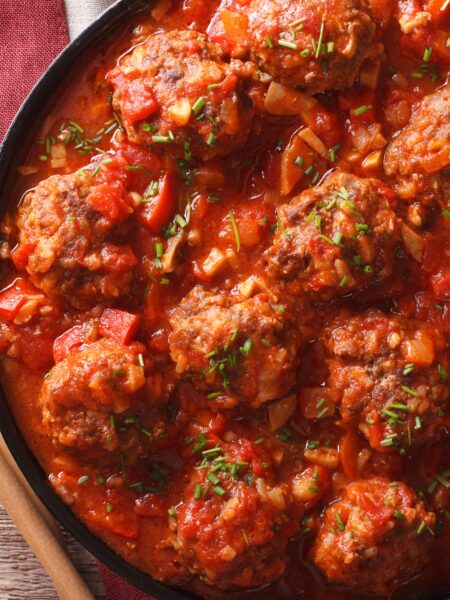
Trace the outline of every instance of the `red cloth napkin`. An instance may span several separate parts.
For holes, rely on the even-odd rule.
[[[67,27],[63,0],[0,0],[0,143],[3,138],[12,119],[31,88],[50,63],[68,42]]]
[[[0,0],[0,142],[1,142],[14,116],[34,84],[52,61],[68,43],[68,34],[64,4],[63,0]],[[108,600],[154,600],[138,590],[99,563],[99,567]]]

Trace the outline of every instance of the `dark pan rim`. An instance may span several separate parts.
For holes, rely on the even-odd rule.
[[[63,502],[47,483],[46,476],[38,462],[28,447],[9,409],[4,392],[0,386],[0,430],[11,453],[33,490],[56,520],[82,545],[110,569],[144,592],[152,595],[159,600],[188,600],[194,597],[189,593],[166,586],[158,582],[123,559],[85,526]],[[20,148],[30,129],[34,128],[36,115],[40,113],[48,98],[53,96],[69,71],[80,57],[95,43],[99,42],[125,19],[148,7],[152,0],[119,0],[101,15],[64,49],[48,68],[33,88],[16,115],[0,147],[0,189],[2,193],[0,200],[0,214],[4,211],[17,153],[16,148]],[[425,600],[450,600],[450,590],[434,594]]]
[[[0,389],[0,430],[10,451],[21,470],[34,491],[50,512],[64,528],[100,561],[113,571],[141,590],[161,600],[185,600],[192,597],[158,582],[123,559],[87,528],[63,502],[47,483],[45,474],[25,442],[10,412],[3,389]],[[31,91],[16,115],[0,147],[0,188],[2,195],[0,202],[0,212],[5,210],[9,187],[12,178],[11,173],[15,173],[16,149],[20,148],[30,129],[35,126],[36,115],[40,113],[49,97],[53,97],[64,78],[77,61],[93,44],[97,43],[124,20],[148,6],[150,2],[145,0],[119,0],[100,16],[74,40],[67,46],[48,68]]]

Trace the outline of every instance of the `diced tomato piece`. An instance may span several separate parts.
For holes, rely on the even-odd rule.
[[[157,111],[159,107],[149,83],[141,80],[134,80],[126,84],[122,89],[122,115],[124,119],[128,124],[132,125],[140,121],[145,119]]]
[[[383,426],[378,414],[374,413],[371,417],[373,423],[367,425],[368,429],[368,437],[371,447],[378,451],[383,452],[389,451],[389,448],[381,446],[381,442],[383,438]]]
[[[394,510],[394,506],[385,504],[386,488],[386,484],[379,482],[361,482],[363,483],[353,485],[351,489],[357,504],[376,525],[380,526],[388,521],[391,517]]]
[[[357,464],[358,455],[361,449],[361,441],[358,435],[354,430],[350,429],[344,435],[339,445],[339,454],[340,460],[344,473],[348,479],[353,480],[358,479],[359,471]]]
[[[450,299],[450,268],[442,268],[439,272],[432,276],[431,281],[432,288],[434,293],[435,297],[440,300],[446,300]]]
[[[214,99],[216,103],[220,102],[232,92],[233,92],[236,87],[238,80],[237,76],[234,74],[229,74],[220,84],[218,88],[214,89],[213,94]]]
[[[175,214],[176,206],[176,198],[175,177],[173,173],[167,172],[159,182],[159,189],[157,195],[151,198],[149,202],[145,204],[142,210],[139,214],[139,218],[142,224],[151,232],[155,234],[161,233],[162,228],[169,223]]]
[[[105,244],[101,251],[102,265],[104,270],[108,273],[122,273],[137,266],[137,260],[130,246],[129,245],[121,246],[113,244]]]
[[[40,369],[50,367],[53,361],[53,338],[50,332],[43,332],[30,327],[21,327],[20,336],[18,340],[19,348],[19,353],[22,360],[30,369]]]
[[[81,325],[76,325],[55,339],[53,346],[53,355],[55,363],[59,362],[65,358],[70,353],[76,349],[85,341],[85,337],[83,333],[83,329]]]
[[[18,270],[25,270],[28,262],[29,255],[33,250],[36,244],[33,242],[26,242],[18,245],[14,248],[11,254],[12,261]]]
[[[140,516],[151,518],[161,518],[166,517],[167,514],[166,501],[163,497],[150,493],[141,498],[136,499],[135,504],[135,513]]]
[[[126,344],[130,342],[136,332],[139,325],[140,316],[116,309],[105,309],[100,319],[98,332],[103,336],[114,340],[121,344]]]
[[[15,283],[0,294],[0,319],[7,321],[12,321],[26,301],[29,295],[34,293],[32,289],[23,279],[19,279],[14,282]]]
[[[150,349],[155,352],[159,353],[163,353],[168,352],[170,347],[169,344],[169,331],[165,329],[160,329],[153,334],[150,341]]]
[[[132,210],[127,201],[127,193],[123,185],[119,180],[111,183],[104,183],[93,187],[88,197],[88,201],[91,205],[94,208],[106,218],[113,222],[121,221],[125,219],[131,214]]]

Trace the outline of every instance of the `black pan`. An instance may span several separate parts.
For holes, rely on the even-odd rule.
[[[36,128],[36,119],[43,111],[58,90],[67,75],[82,57],[85,52],[100,44],[104,38],[131,17],[149,6],[150,2],[142,0],[119,0],[96,20],[55,59],[31,92],[14,119],[0,148],[0,215],[5,211],[8,199],[13,189],[18,165],[23,164],[26,154],[26,141]],[[174,590],[155,581],[125,561],[98,538],[92,534],[60,499],[47,483],[45,474],[27,446],[11,415],[3,392],[0,388],[0,430],[17,463],[34,490],[55,518],[86,548],[98,559],[129,582],[151,595],[162,600],[184,600],[193,596]]]
[[[103,39],[132,16],[148,8],[152,0],[119,0],[96,20],[55,59],[31,92],[14,119],[0,148],[0,217],[6,208],[8,199],[13,189],[18,165],[23,164],[26,157],[26,141],[35,128],[36,120],[61,87],[61,83],[85,53],[97,45],[101,45]],[[91,533],[61,500],[47,483],[45,474],[26,444],[10,412],[3,390],[0,389],[0,430],[9,448],[21,470],[36,493],[54,517],[87,549],[98,559],[111,569],[137,587],[160,600],[187,600],[195,597],[191,594],[162,585],[121,558],[97,537]],[[427,600],[450,600],[450,591],[425,599]]]

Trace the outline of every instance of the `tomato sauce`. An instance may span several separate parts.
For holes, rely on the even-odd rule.
[[[0,349],[2,353],[2,380],[13,415],[56,492],[94,533],[132,564],[159,580],[197,593],[200,597],[341,599],[366,597],[373,589],[362,589],[357,576],[333,582],[313,559],[321,524],[351,483],[376,478],[407,484],[415,501],[437,516],[426,534],[433,545],[433,558],[408,577],[397,545],[392,546],[392,561],[400,566],[397,583],[386,597],[413,600],[450,587],[450,411],[446,394],[450,325],[449,162],[423,182],[385,173],[385,152],[414,116],[422,99],[448,85],[450,21],[445,1],[371,2],[378,50],[363,60],[358,80],[348,89],[309,96],[254,71],[245,88],[255,111],[247,141],[225,156],[195,156],[195,142],[167,151],[171,133],[150,129],[159,107],[156,91],[136,79],[126,88],[127,73],[111,72],[131,48],[140,48],[149,36],[179,29],[205,33],[225,4],[225,34],[210,35],[224,47],[241,40],[242,13],[251,2],[162,1],[122,27],[78,66],[75,75],[49,104],[20,168],[1,232]],[[376,256],[359,270],[354,289],[345,270],[336,291],[327,295],[323,268],[308,289],[300,286],[301,275],[284,285],[261,258],[271,253],[275,237],[297,243],[296,231],[283,207],[300,195],[319,189],[336,170],[362,179],[373,178],[380,181],[364,192],[374,213],[381,194],[385,213],[396,218],[392,255],[392,269],[358,287],[359,279],[375,270]],[[65,255],[53,278],[44,276],[46,255],[40,245],[50,214],[33,214],[24,225],[16,219],[40,181],[81,172],[75,188],[90,209],[74,207],[73,185],[61,183],[63,233],[51,251]],[[417,385],[428,385],[439,405],[434,433],[416,445],[413,433],[428,426],[426,409],[411,422],[402,445],[402,406],[420,393],[404,378],[400,401],[389,381],[420,372]],[[278,364],[259,338],[267,318],[270,342],[292,357],[295,385],[283,366],[269,403],[253,391]],[[377,394],[392,394],[393,408],[363,412],[364,420],[345,416],[344,402],[353,391],[351,412],[364,393],[376,404]],[[339,253],[342,233],[329,241],[326,218],[311,212],[322,239],[311,241],[311,261],[326,260],[331,246]],[[364,511],[378,524],[385,524],[395,511],[364,495]],[[201,337],[213,339],[226,327],[232,337],[202,357],[194,353]],[[258,310],[254,337],[240,339],[234,319]],[[209,84],[218,105],[238,88],[231,74],[223,85]],[[210,148],[221,142],[220,131],[204,128],[201,120],[195,135],[204,135]],[[206,290],[206,298],[199,293],[200,314],[193,318],[185,299],[197,289]],[[96,260],[102,262],[101,278],[72,278],[72,268],[96,274]],[[395,336],[406,336],[407,364],[397,358]],[[355,315],[364,315],[349,335],[350,351],[340,333]],[[233,389],[234,366],[243,361],[250,365]],[[162,143],[138,144],[130,134],[164,138]],[[299,258],[283,251],[277,256],[282,267]],[[82,415],[69,412],[79,401],[88,408]],[[184,353],[190,357],[192,375],[185,376]],[[244,299],[241,309],[233,304],[237,288]],[[372,381],[367,389],[359,378],[362,369]],[[111,85],[120,90],[121,115]],[[126,346],[126,358],[117,360],[116,351]],[[425,22],[408,26],[426,10]],[[349,184],[336,194],[348,200]],[[100,343],[105,350],[89,354],[91,346]],[[290,339],[293,330],[301,333],[301,343]],[[29,226],[25,242],[17,230]],[[351,258],[359,268],[363,251]],[[384,540],[372,542],[382,555]],[[425,377],[435,363],[439,374]],[[334,47],[327,42],[331,68]],[[202,101],[191,110],[202,115]],[[370,226],[357,222],[359,234]],[[54,197],[50,186],[41,197]]]

